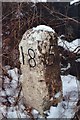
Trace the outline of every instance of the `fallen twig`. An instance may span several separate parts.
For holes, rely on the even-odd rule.
[[[2,70],[4,75],[7,76],[11,81],[12,79],[12,77],[8,74],[7,70],[3,68],[1,64],[0,63],[0,67]]]

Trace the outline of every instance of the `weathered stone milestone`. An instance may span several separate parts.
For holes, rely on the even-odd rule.
[[[59,102],[61,95],[62,86],[61,83],[60,73],[59,58],[58,47],[57,43],[58,39],[56,34],[53,29],[47,26],[42,26],[43,29],[41,29],[41,26],[37,26],[36,28],[33,28],[24,33],[24,34],[21,41],[19,45],[20,57],[21,66],[22,76],[21,76],[23,92],[27,104],[36,109],[42,114],[44,110],[48,110],[51,105],[56,104]],[[58,97],[56,99],[55,95],[58,93],[60,93]]]

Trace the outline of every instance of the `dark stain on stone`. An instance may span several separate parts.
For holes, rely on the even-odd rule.
[[[60,62],[58,49],[58,45],[57,40],[58,40],[56,34],[52,36],[52,32],[51,35],[49,32],[50,37],[49,42],[50,42],[49,47],[48,53],[47,51],[45,54],[42,54],[42,50],[41,45],[40,47],[38,43],[38,49],[41,54],[41,56],[39,56],[41,60],[42,64],[43,63],[45,69],[44,73],[45,71],[45,82],[48,89],[49,97],[49,98],[47,101],[45,98],[44,105],[45,107],[43,108],[47,110],[47,107],[48,109],[51,105],[51,102],[48,100],[52,98],[50,97],[52,97],[57,93],[60,91],[61,91],[62,86],[61,82],[60,73],[60,64],[59,66]]]

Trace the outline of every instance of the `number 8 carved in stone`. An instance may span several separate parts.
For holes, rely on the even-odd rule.
[[[30,58],[29,58],[28,62],[30,67],[35,67],[36,66],[36,61],[35,61],[35,53],[34,50],[31,48],[28,49],[28,54]],[[33,54],[31,55],[31,54]],[[32,55],[34,55],[32,56]]]

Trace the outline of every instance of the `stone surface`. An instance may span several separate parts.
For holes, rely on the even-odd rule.
[[[58,41],[56,33],[55,33],[51,31],[50,32],[46,30],[37,30],[31,29],[24,33],[21,41],[19,45],[20,56],[21,68],[22,74],[21,78],[23,91],[25,99],[26,99],[26,103],[36,109],[42,114],[44,110],[50,109],[49,108],[52,104],[56,104],[56,100],[58,103],[60,98],[61,96],[61,93],[58,99],[57,97],[55,101],[55,97],[51,102],[51,98],[55,96],[55,94],[61,91],[62,89],[60,74],[59,57],[57,42]]]
[[[3,118],[2,114],[0,112],[0,120],[4,119]]]

